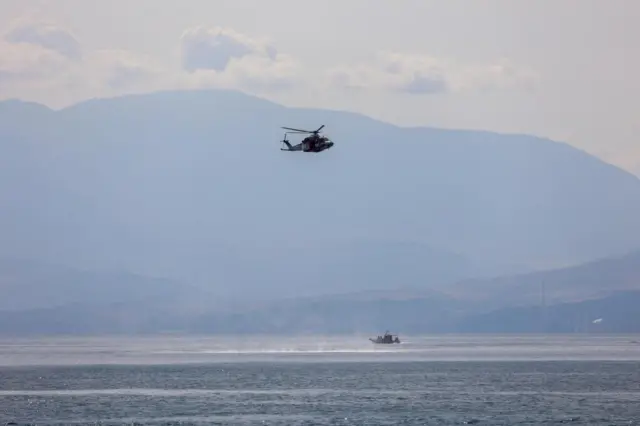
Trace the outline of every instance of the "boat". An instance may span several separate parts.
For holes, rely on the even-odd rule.
[[[399,337],[398,336],[394,336],[387,331],[383,336],[377,336],[377,339],[369,338],[370,341],[377,344],[389,344],[400,343]]]

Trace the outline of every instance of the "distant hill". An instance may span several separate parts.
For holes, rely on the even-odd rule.
[[[552,305],[545,308],[538,306],[516,307],[504,308],[487,313],[467,316],[456,325],[456,330],[463,333],[605,333],[640,333],[640,291],[628,291],[626,292],[616,292],[606,297],[578,302]]]
[[[357,301],[331,301],[301,302],[286,309],[279,306],[243,313],[203,315],[190,329],[199,333],[228,333],[233,334],[252,333],[322,334],[327,333],[350,334],[373,333],[389,329],[402,334],[481,333],[626,333],[640,333],[640,291],[630,292],[614,292],[609,296],[580,302],[553,304],[542,310],[541,306],[528,306],[504,308],[484,313],[476,313],[462,302],[453,300],[444,301],[436,298],[394,299],[385,299]]]
[[[192,314],[187,310],[179,310],[167,305],[152,304],[148,305],[128,303],[79,304],[75,303],[57,307],[32,309],[21,311],[0,311],[0,336],[35,336],[58,335],[128,335],[185,332],[190,323]]]
[[[574,267],[489,279],[467,280],[428,291],[411,288],[401,288],[391,291],[373,291],[312,298],[299,298],[228,314],[215,313],[202,316],[193,327],[200,332],[273,332],[314,333],[331,332],[340,333],[367,332],[389,328],[406,333],[492,332],[640,332],[640,251],[635,251],[623,256],[603,259]],[[545,308],[542,307],[541,283],[545,284]],[[591,323],[599,318],[606,318],[601,322]]]
[[[213,310],[226,311],[225,301],[213,297],[202,289],[169,280],[143,276],[122,272],[80,270],[63,266],[28,260],[1,258],[0,266],[0,335],[95,334],[120,334],[153,333],[182,330],[189,325],[192,318]]]
[[[0,261],[0,291],[7,296],[0,307],[0,335],[64,334],[122,334],[175,332],[204,334],[283,333],[289,334],[374,333],[389,329],[402,334],[442,333],[563,332],[640,332],[640,290],[638,252],[627,256],[590,263],[582,266],[494,280],[473,281],[473,292],[463,293],[469,282],[451,287],[459,293],[398,286],[395,290],[348,292],[322,296],[295,297],[276,301],[267,299],[233,305],[196,288],[163,280],[126,274],[87,272],[30,262]],[[549,296],[545,307],[540,303],[537,278],[546,277]]]
[[[0,310],[0,335],[65,335],[74,334],[89,335],[112,334],[154,334],[171,332],[205,334],[310,334],[346,334],[374,332],[389,328],[407,333],[454,331],[451,326],[458,317],[452,315],[452,309],[458,305],[455,300],[445,299],[432,295],[415,298],[380,295],[372,298],[352,296],[301,299],[279,302],[273,302],[260,306],[229,310],[213,307],[207,312],[203,310],[191,310],[156,301],[141,302],[102,302],[70,303],[65,305],[22,310]]]
[[[543,303],[552,304],[575,302],[609,296],[620,291],[640,290],[640,251],[634,251],[622,256],[601,259],[576,266],[545,271],[486,279],[478,279],[464,280],[451,285],[443,286],[441,291],[461,301],[470,302],[484,310],[507,307],[539,305]]]
[[[425,288],[473,277],[512,273],[577,263],[622,253],[640,246],[640,181],[634,176],[567,145],[526,135],[503,135],[490,132],[397,127],[355,113],[291,108],[232,91],[183,91],[92,100],[58,111],[29,103],[0,102],[0,256],[30,258],[88,269],[119,269],[191,283],[217,291],[218,296],[258,300],[412,286]],[[332,150],[316,155],[282,152],[278,149],[284,126],[315,128],[321,124],[337,144]]]
[[[181,309],[196,313],[203,308],[209,310],[216,307],[215,300],[201,289],[164,279],[155,278],[120,272],[100,272],[79,270],[58,265],[32,261],[2,258],[0,262],[0,310],[14,313],[32,310],[70,310],[73,314],[73,309],[103,306],[130,305],[139,310],[147,310],[159,306],[165,306],[174,309]],[[45,322],[47,317],[41,317]]]
[[[626,292],[581,302],[551,305],[544,311],[538,306],[504,308],[484,313],[475,313],[466,309],[464,303],[430,298],[400,299],[394,298],[351,301],[347,299],[337,300],[300,301],[286,306],[276,304],[258,309],[233,312],[213,311],[209,313],[173,309],[167,305],[151,304],[143,307],[134,303],[114,303],[91,305],[72,304],[53,308],[42,308],[19,311],[0,311],[0,335],[7,336],[49,335],[152,334],[164,333],[203,334],[284,334],[297,335],[320,334],[371,334],[390,330],[401,335],[453,333],[640,333],[640,292]]]
[[[464,304],[437,292],[408,291],[366,292],[318,297],[298,298],[268,303],[232,312],[214,312],[196,317],[191,326],[191,330],[198,333],[250,334],[256,333],[319,334],[346,334],[380,332],[389,329],[410,333],[428,333],[451,332],[460,311],[464,311]]]

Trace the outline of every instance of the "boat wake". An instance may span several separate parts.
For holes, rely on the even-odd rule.
[[[122,337],[15,339],[0,340],[0,366],[37,365],[98,365],[113,364],[146,365],[195,363],[199,364],[241,362],[346,362],[444,361],[545,360],[640,360],[640,352],[637,344],[628,343],[632,338],[625,336],[600,337],[596,336],[581,337],[569,336],[434,336],[414,337],[407,341],[390,344],[370,342],[367,336],[346,336],[332,337],[318,336],[292,337],[272,336],[208,336],[204,337],[176,336],[154,336],[150,337]]]
[[[208,354],[215,355],[236,354],[240,355],[245,354],[249,355],[270,354],[348,354],[369,353],[373,354],[378,353],[391,353],[400,352],[396,345],[396,349],[390,348],[381,348],[377,347],[369,348],[282,348],[256,349],[212,349],[190,350],[162,350],[152,352],[159,355],[204,355]]]

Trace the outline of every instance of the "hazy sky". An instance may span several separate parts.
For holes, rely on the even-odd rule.
[[[234,87],[294,106],[314,106],[357,111],[398,124],[482,129],[535,134],[565,141],[640,175],[640,109],[637,105],[640,98],[640,3],[636,0],[470,0],[320,0],[0,0],[0,97],[35,100],[57,107],[90,97],[173,88]]]

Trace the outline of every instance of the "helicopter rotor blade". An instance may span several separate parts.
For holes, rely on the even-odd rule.
[[[317,130],[311,131],[299,129],[292,128],[286,127],[282,127],[282,129],[290,130],[291,131],[300,133],[317,134],[326,126],[323,123]]]
[[[313,133],[313,131],[310,131],[298,129],[286,127],[282,127],[282,129],[284,129],[300,133]]]

